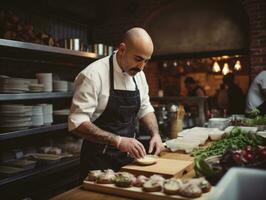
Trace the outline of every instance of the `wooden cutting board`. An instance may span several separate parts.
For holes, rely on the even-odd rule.
[[[125,166],[121,168],[121,171],[126,171],[131,173],[135,175],[141,175],[150,176],[154,174],[159,174],[165,177],[165,178],[176,177],[180,177],[186,173],[192,170],[194,166],[194,161],[190,161],[178,160],[162,158],[158,158],[158,160],[156,164],[146,166],[138,165],[137,163],[133,163]]]
[[[187,198],[179,195],[167,195],[162,192],[144,192],[141,188],[137,187],[133,187],[125,188],[117,187],[113,184],[99,184],[92,182],[88,181],[84,181],[81,187],[85,190],[95,191],[97,192],[104,193],[121,196],[130,198],[134,199],[151,200],[188,200],[191,198]],[[207,198],[209,194],[209,191],[208,193],[204,193],[201,197],[197,198],[193,198],[193,200],[207,200]]]

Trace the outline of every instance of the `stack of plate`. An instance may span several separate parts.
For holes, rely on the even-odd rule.
[[[29,90],[31,90],[28,92],[43,92],[44,90],[44,85],[42,84],[35,84],[31,83],[29,86]]]
[[[35,105],[37,106],[33,106],[32,109],[32,126],[35,127],[44,125],[43,112],[42,106],[40,105]]]
[[[66,81],[53,81],[53,91],[62,92],[67,92],[68,90],[68,82]]]
[[[0,93],[21,93],[29,91],[29,87],[30,81],[26,79],[5,77],[1,77],[0,80]]]
[[[0,127],[1,131],[12,131],[25,129],[29,128],[32,124],[32,106],[27,106],[19,104],[6,104],[4,105],[0,105]]]
[[[40,104],[38,105],[42,106],[43,115],[44,125],[51,125],[53,122],[53,105],[51,104]]]

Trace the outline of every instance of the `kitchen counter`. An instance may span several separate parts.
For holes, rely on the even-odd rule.
[[[89,199],[96,200],[134,200],[130,198],[129,198],[114,196],[116,195],[104,194],[100,193],[91,191],[84,190],[79,186],[61,194],[52,198],[52,200],[85,200]],[[187,154],[182,153],[162,152],[161,155],[162,158],[174,159],[183,160],[194,160],[194,158]],[[195,174],[194,170],[191,171],[183,175],[184,178],[190,178],[195,176]]]

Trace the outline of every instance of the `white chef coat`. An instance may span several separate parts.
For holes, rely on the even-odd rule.
[[[105,110],[109,97],[110,90],[109,61],[109,56],[98,60],[87,66],[84,70],[79,73],[75,80],[75,89],[69,116],[68,121],[68,127],[71,132],[82,123],[86,121],[91,122],[95,121],[103,112]],[[137,116],[139,120],[148,113],[155,111],[151,104],[149,98],[148,94],[149,90],[145,76],[142,70],[134,76],[140,93],[140,97],[141,101],[140,109]],[[122,71],[118,64],[115,53],[113,57],[114,73],[114,89],[123,90],[136,90],[135,85],[132,77],[126,73]]]
[[[249,89],[247,97],[246,109],[246,113],[249,113],[254,109],[260,106],[265,100],[264,96],[263,95],[261,90],[264,89],[265,91],[266,87],[266,71],[263,71],[257,75],[253,81]]]

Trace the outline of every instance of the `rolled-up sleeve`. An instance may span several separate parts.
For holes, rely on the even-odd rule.
[[[149,93],[149,88],[144,74],[142,74],[141,79],[142,84],[143,88],[142,88],[143,90],[141,96],[141,104],[140,109],[137,116],[138,118],[139,119],[140,119],[146,115],[147,113],[154,112],[154,109],[150,102]]]
[[[75,81],[75,89],[70,110],[70,114],[68,118],[68,127],[69,131],[72,131],[82,124],[82,123],[86,121],[90,122],[91,120],[92,115],[94,112],[98,103],[98,98],[97,75],[90,73],[85,75],[81,73],[77,76],[77,77]]]

